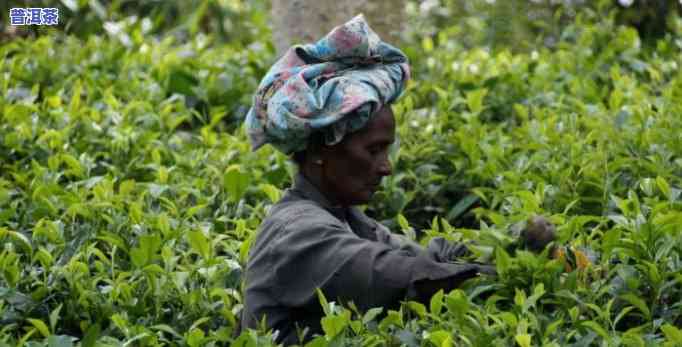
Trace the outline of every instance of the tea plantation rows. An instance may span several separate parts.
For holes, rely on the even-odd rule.
[[[499,277],[472,280],[456,291],[436,294],[428,305],[407,301],[400,310],[359,312],[320,296],[327,316],[322,321],[325,333],[310,346],[682,346],[682,53],[682,20],[672,17],[667,35],[644,42],[633,28],[616,24],[609,14],[586,11],[564,26],[556,44],[530,51],[488,50],[483,42],[469,47],[449,38],[461,33],[461,25],[446,26],[435,35],[412,38],[402,45],[411,60],[414,78],[401,101],[395,105],[400,146],[392,153],[394,170],[366,212],[425,244],[433,236],[476,241],[475,257],[496,262]],[[249,246],[266,211],[288,185],[295,169],[288,159],[268,147],[252,153],[241,124],[257,84],[275,58],[266,24],[253,25],[251,34],[263,41],[218,43],[213,36],[199,33],[188,38],[148,35],[142,21],[132,17],[107,35],[79,37],[56,32],[6,41],[0,47],[0,346],[271,346],[272,334],[262,329],[233,336],[241,306],[241,281]],[[552,259],[547,253],[505,252],[525,220],[540,213],[556,223],[560,245],[587,254],[591,263],[575,268],[577,259]]]

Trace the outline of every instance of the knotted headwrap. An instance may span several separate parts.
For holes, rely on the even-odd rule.
[[[247,115],[246,122],[253,151],[268,143],[286,154],[304,150],[311,134],[318,131],[323,133],[325,144],[332,145],[341,141],[346,134],[363,128],[374,113],[384,105],[392,103],[401,95],[409,78],[410,71],[406,55],[398,49],[382,41],[370,28],[361,14],[348,22],[335,28],[317,43],[293,46],[272,66],[261,82],[255,95],[252,107]]]

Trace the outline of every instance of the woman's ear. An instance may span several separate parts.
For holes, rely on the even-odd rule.
[[[322,137],[318,135],[314,135],[311,140],[308,144],[306,151],[306,159],[312,163],[316,165],[324,165],[324,159],[326,156],[328,151],[328,147],[324,145]]]
[[[326,158],[326,154],[327,152],[325,146],[316,146],[309,154],[311,160],[314,165],[320,166],[324,165],[324,158]]]

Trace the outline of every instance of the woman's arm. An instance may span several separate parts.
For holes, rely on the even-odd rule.
[[[447,240],[441,237],[435,237],[431,239],[426,247],[424,247],[402,235],[391,233],[388,228],[377,222],[376,234],[379,241],[388,245],[392,248],[396,248],[406,250],[414,254],[421,252],[427,252],[432,259],[438,262],[447,262],[455,260],[471,253],[464,243],[455,243]]]
[[[318,213],[298,216],[281,230],[281,236],[269,246],[271,270],[275,272],[276,281],[273,294],[285,306],[303,306],[317,303],[315,288],[320,288],[330,300],[352,301],[362,309],[379,306],[394,306],[405,298],[426,301],[438,289],[451,290],[467,279],[477,276],[482,270],[482,266],[477,264],[452,264],[438,262],[421,247],[413,243],[396,244],[400,240],[391,238],[388,243],[364,239],[347,230],[337,219],[321,217]]]

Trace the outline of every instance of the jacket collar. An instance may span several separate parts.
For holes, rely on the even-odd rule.
[[[326,209],[330,209],[330,211],[338,212],[345,216],[345,208],[341,206],[336,206],[332,205],[330,201],[322,194],[316,186],[301,173],[299,171],[294,178],[293,189],[302,195],[306,198],[312,200],[321,205]]]
[[[303,174],[299,172],[295,175],[292,189],[305,198],[316,202],[335,216],[342,221],[347,221],[351,227],[355,232],[365,233],[370,230],[373,231],[376,229],[376,222],[368,217],[355,206],[348,207],[333,205],[330,202],[319,190],[315,185],[306,178]]]

